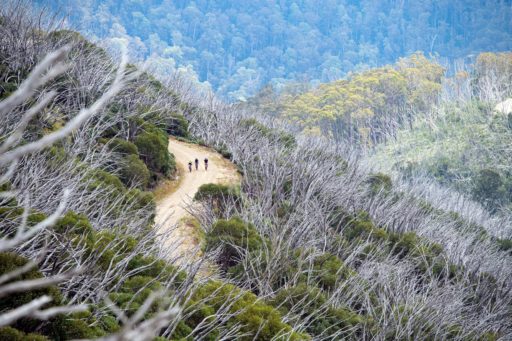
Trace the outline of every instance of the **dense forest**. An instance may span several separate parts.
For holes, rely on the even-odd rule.
[[[119,38],[130,40],[131,57],[147,59],[162,73],[178,72],[210,84],[215,91],[226,99],[235,100],[247,98],[269,83],[280,88],[290,80],[325,82],[338,79],[350,72],[395,62],[399,58],[421,50],[426,56],[437,55],[449,64],[457,60],[470,60],[481,51],[503,51],[512,49],[512,3],[507,0],[494,1],[458,0],[434,1],[372,0],[312,1],[308,0],[224,1],[197,0],[193,1],[106,1],[92,0],[79,2],[63,0],[49,2],[37,1],[68,13],[70,22],[81,31],[92,37],[109,38],[114,45]]]
[[[510,182],[508,170],[511,115],[495,109],[496,104],[511,94],[511,53],[483,53],[459,75],[446,75],[444,68],[421,53],[404,56],[392,64],[355,73],[349,77],[312,88],[308,84],[294,83],[281,92],[268,86],[244,105],[227,104],[174,78],[164,82],[128,61],[128,52],[105,49],[63,26],[51,12],[41,12],[23,0],[12,0],[0,12],[0,340],[226,340],[508,340],[512,339],[512,220],[504,207],[509,205]],[[170,140],[211,148],[236,168],[241,180],[236,185],[206,184],[200,187],[187,210],[201,243],[195,257],[176,257],[170,252],[180,246],[181,240],[169,240],[173,226],[167,230],[155,222],[157,185],[181,176],[176,151],[167,149]],[[467,174],[468,188],[456,181]],[[186,8],[185,2],[176,2],[175,7]]]

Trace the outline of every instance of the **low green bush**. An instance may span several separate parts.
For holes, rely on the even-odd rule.
[[[240,191],[238,187],[230,186],[219,184],[215,184],[209,183],[211,184],[205,184],[200,186],[197,192],[194,197],[194,200],[200,201],[207,200],[219,201],[223,199],[223,198],[227,198],[238,199],[240,195]]]
[[[82,312],[69,315],[57,315],[46,322],[24,317],[18,320],[9,327],[0,328],[0,340],[29,340],[40,341],[52,339],[61,340],[91,338],[96,338],[106,334],[100,327],[90,327],[95,321],[90,312]],[[3,312],[14,309],[35,299],[44,295],[50,296],[53,300],[42,308],[47,308],[65,304],[62,296],[59,290],[56,286],[49,286],[49,287],[13,294],[3,298],[0,301],[0,311]],[[28,260],[16,254],[4,252],[0,254],[0,275],[10,272],[27,264]],[[35,268],[13,279],[12,281],[23,280],[31,280],[44,277],[39,270]],[[70,220],[71,214],[68,213],[66,220]],[[63,224],[62,220],[59,224]]]
[[[481,202],[492,212],[496,212],[500,203],[505,199],[506,194],[506,190],[504,182],[500,174],[495,169],[484,169],[479,171],[473,180],[473,185],[472,192],[474,199]]]
[[[314,273],[313,273],[317,280],[320,287],[325,290],[334,290],[338,281],[343,281],[353,274],[353,273],[350,269],[346,267],[340,259],[334,255],[328,253],[324,253],[314,259],[313,266]]]
[[[137,146],[133,143],[129,141],[119,138],[112,138],[110,139],[101,139],[100,142],[109,143],[109,146],[111,150],[124,155],[138,155],[138,150]]]
[[[512,239],[497,239],[498,246],[500,250],[504,251],[508,251],[511,255],[512,253]]]
[[[156,260],[155,257],[138,255],[133,258],[129,262],[127,270],[141,269],[136,273],[140,276],[144,276],[156,278],[156,277],[161,276],[165,279],[166,278],[174,278],[174,284],[179,285],[186,280],[186,272],[180,271],[175,267],[171,265],[163,260]]]
[[[137,184],[139,188],[144,189],[149,185],[151,175],[149,170],[144,162],[137,157],[139,156],[131,154],[123,158],[120,169],[119,174],[119,178],[125,185],[129,186]]]
[[[237,217],[235,217],[228,220],[218,220],[206,236],[206,249],[209,250],[222,246],[222,252],[219,258],[219,262],[224,269],[237,264],[237,259],[240,255],[239,249],[249,251],[257,250],[263,246],[264,241],[258,233],[253,225],[245,222]]]
[[[27,303],[34,299],[44,295],[49,295],[53,299],[52,304],[60,304],[62,300],[62,297],[59,290],[54,286],[49,286],[51,287],[14,294],[4,297],[0,301],[0,311],[3,311],[14,308]],[[27,264],[28,260],[25,258],[14,253],[4,252],[0,252],[0,275],[7,273]],[[44,277],[37,268],[35,268],[12,280],[31,280]]]
[[[126,188],[118,177],[108,172],[101,169],[92,169],[89,173],[89,177],[92,181],[89,184],[89,189],[92,190],[99,188],[111,187],[119,192],[123,192]]]
[[[156,176],[169,176],[176,171],[176,166],[173,154],[169,153],[168,148],[167,135],[160,129],[153,126],[148,128],[136,137],[134,142],[138,149],[140,158],[142,159],[147,166]]]
[[[106,332],[98,326],[95,319],[90,312],[81,312],[68,315],[60,315],[53,319],[51,325],[47,327],[48,331],[48,335],[50,335],[52,339],[57,340],[93,339],[106,335]]]
[[[286,314],[293,308],[299,306],[303,309],[294,310],[300,314],[300,319],[309,319],[310,323],[307,327],[306,331],[312,335],[320,335],[328,331],[331,332],[346,330],[350,330],[354,328],[361,328],[366,319],[347,308],[335,308],[331,306],[326,306],[327,299],[324,293],[318,288],[309,286],[304,283],[298,284],[300,285],[282,289],[277,292],[276,296],[268,300],[269,304],[278,307],[282,314]],[[345,336],[351,335],[348,331]]]
[[[83,235],[88,234],[92,232],[92,227],[88,219],[85,215],[76,213],[72,211],[68,211],[54,224],[53,229],[55,232],[62,233],[72,232],[74,234]]]
[[[373,223],[366,212],[359,212],[358,215],[350,219],[345,217],[346,224],[342,232],[344,237],[350,242],[356,239],[360,240],[364,240],[370,237],[375,241],[383,241],[387,240],[388,236],[387,232],[383,229],[375,227]]]
[[[31,333],[26,334],[19,330],[8,326],[0,328],[0,340],[5,341],[51,341],[48,337],[41,335],[42,334]]]
[[[282,318],[278,310],[258,300],[254,294],[248,292],[244,292],[240,289],[230,284],[225,284],[215,281],[209,281],[198,289],[194,294],[186,309],[194,309],[195,313],[187,322],[188,325],[196,325],[204,319],[210,317],[227,302],[230,302],[229,313],[235,314],[224,323],[228,326],[240,325],[241,331],[247,334],[240,338],[240,340],[267,340],[276,339],[299,340],[310,339],[307,335],[301,334],[294,332],[290,326],[282,321]],[[215,339],[215,335],[211,335],[211,339]]]
[[[376,173],[378,174],[373,174],[369,176],[367,182],[369,185],[370,190],[372,194],[376,194],[380,192],[382,192],[386,193],[392,190],[392,181],[390,177],[389,176],[382,173]]]
[[[156,204],[153,192],[147,191],[142,191],[138,189],[134,188],[126,192],[125,199],[130,201],[132,204],[134,209],[146,208],[152,212],[156,209]]]
[[[167,118],[166,127],[166,132],[170,135],[183,138],[189,138],[189,123],[183,115],[177,114],[172,114],[168,120]]]

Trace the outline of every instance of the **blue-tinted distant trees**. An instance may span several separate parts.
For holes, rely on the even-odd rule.
[[[226,98],[233,100],[250,96],[266,83],[282,83],[283,79],[333,80],[349,72],[394,62],[399,58],[417,51],[453,59],[474,55],[481,51],[500,51],[512,49],[512,16],[509,2],[484,2],[472,0],[411,1],[333,0],[319,2],[311,0],[300,1],[288,0],[278,1],[264,0],[256,2],[245,0],[211,1],[207,0],[193,1],[189,0],[173,1],[164,0],[138,1],[92,0],[84,4],[69,0],[60,0],[64,8],[68,7],[72,22],[100,37],[115,35],[114,26],[123,26],[131,40],[137,41],[131,49],[141,49],[146,56],[153,52],[155,33],[159,39],[157,54],[169,47],[179,47],[183,53],[176,67],[191,64],[201,81],[207,81]],[[251,77],[251,86],[239,73],[259,74],[256,81]],[[257,60],[248,67],[246,63],[249,58]],[[340,59],[333,64],[334,57]]]

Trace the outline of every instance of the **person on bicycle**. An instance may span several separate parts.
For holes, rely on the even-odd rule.
[[[198,158],[196,158],[195,161],[195,166],[196,172],[198,170],[199,162]]]
[[[205,166],[205,170],[209,169],[208,168],[208,158],[205,158],[204,161]]]
[[[188,164],[189,172],[192,172],[192,162],[191,160]]]

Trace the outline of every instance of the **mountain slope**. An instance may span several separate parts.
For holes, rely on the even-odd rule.
[[[495,238],[510,230],[510,221],[501,216],[491,216],[462,195],[419,178],[405,179],[375,172],[353,149],[322,138],[300,134],[292,135],[279,121],[220,102],[213,96],[190,96],[179,82],[165,85],[129,66],[70,31],[45,31],[35,19],[15,6],[1,9],[0,34],[1,87],[2,143],[0,150],[1,191],[0,208],[0,274],[0,296],[0,338],[76,339],[110,336],[115,340],[163,339],[320,340],[509,340],[512,336],[512,283],[511,254]],[[159,227],[154,223],[155,201],[146,190],[173,174],[176,160],[167,152],[168,135],[201,141],[231,160],[242,175],[240,189],[214,184],[200,187],[190,211],[205,239],[200,261],[216,263],[216,273],[207,278],[196,275],[200,265],[195,261],[177,262],[167,257],[172,251],[159,243]],[[4,318],[27,303],[45,304],[51,297],[54,303],[29,310],[8,323]],[[57,48],[57,59],[38,68],[38,61]],[[24,86],[34,80],[56,68],[39,86]],[[37,287],[18,285],[36,279]],[[73,127],[84,112],[91,115]],[[60,139],[50,140],[60,131]]]

